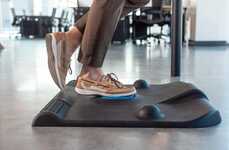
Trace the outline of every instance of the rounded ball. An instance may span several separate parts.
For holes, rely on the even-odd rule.
[[[147,82],[147,81],[140,79],[142,80],[139,80],[135,81],[134,85],[136,89],[144,89],[149,88],[149,86]]]
[[[138,110],[137,114],[137,118],[141,119],[142,120],[155,119],[159,119],[163,117],[163,115],[158,107],[154,105],[148,105],[144,106],[140,109]]]

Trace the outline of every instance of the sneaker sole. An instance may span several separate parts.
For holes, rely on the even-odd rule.
[[[58,58],[58,49],[56,44],[56,40],[53,34],[47,34],[46,37],[46,44],[48,56],[48,64],[50,73],[53,79],[57,86],[61,89],[65,88],[64,87],[62,84],[59,71],[58,67],[58,63],[60,60]]]
[[[136,94],[136,91],[131,92],[127,93],[115,94],[104,93],[96,91],[81,89],[80,89],[76,87],[75,86],[75,90],[78,94],[85,95],[91,95],[100,96],[113,97],[117,97],[128,96]]]

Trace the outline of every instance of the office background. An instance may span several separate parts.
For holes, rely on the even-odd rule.
[[[203,0],[199,1],[193,0],[184,0],[184,6],[188,8],[188,12],[189,20],[187,28],[190,34],[188,39],[192,41],[203,42],[229,42],[229,28],[227,28],[229,25],[229,9],[229,1],[225,0],[214,1],[212,0]],[[66,1],[62,0],[0,0],[0,32],[6,31],[11,27],[12,19],[13,19],[10,10],[13,6],[18,14],[23,14],[23,10],[25,10],[24,14],[25,13],[29,15],[51,15],[53,7],[58,8],[57,12],[57,16],[61,14],[61,9],[64,9],[68,7],[77,7],[77,2],[74,0],[70,0]],[[82,2],[79,3],[83,6],[89,5],[91,0],[88,1],[84,0],[82,4]],[[150,6],[150,3],[147,5]]]

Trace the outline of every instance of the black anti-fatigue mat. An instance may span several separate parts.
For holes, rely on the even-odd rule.
[[[98,97],[78,95],[74,90],[74,81],[71,81],[66,87],[66,88],[57,94],[40,112],[33,120],[33,126],[67,126],[90,127],[155,127],[178,128],[196,128],[213,126],[219,124],[221,121],[220,113],[211,105],[206,95],[201,91],[191,84],[181,82],[177,82],[161,85],[151,85],[147,88],[136,87],[138,92],[138,94],[136,98],[130,101],[107,101]]]

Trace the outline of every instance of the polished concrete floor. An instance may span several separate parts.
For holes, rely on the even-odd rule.
[[[3,40],[1,41],[7,49],[0,51],[0,150],[13,150],[17,149],[28,150],[118,150],[141,150],[139,149],[149,150],[229,150],[229,79],[229,47],[214,47],[184,48],[182,55],[182,74],[181,78],[170,78],[170,51],[168,47],[151,45],[151,47],[141,46],[136,47],[129,43],[123,46],[118,45],[112,46],[108,53],[104,67],[104,72],[114,72],[118,74],[121,81],[131,83],[140,78],[145,79],[151,83],[165,83],[176,80],[180,80],[194,83],[200,88],[206,92],[214,106],[218,108],[222,113],[223,121],[219,126],[202,129],[158,129],[150,128],[146,129],[142,128],[64,128],[57,127],[47,128],[32,128],[31,123],[33,118],[49,101],[58,91],[49,74],[47,66],[47,59],[44,41],[40,40]],[[80,65],[75,63],[76,53],[73,57],[72,66],[74,74],[68,77],[69,80],[74,79],[76,75],[79,71]]]

